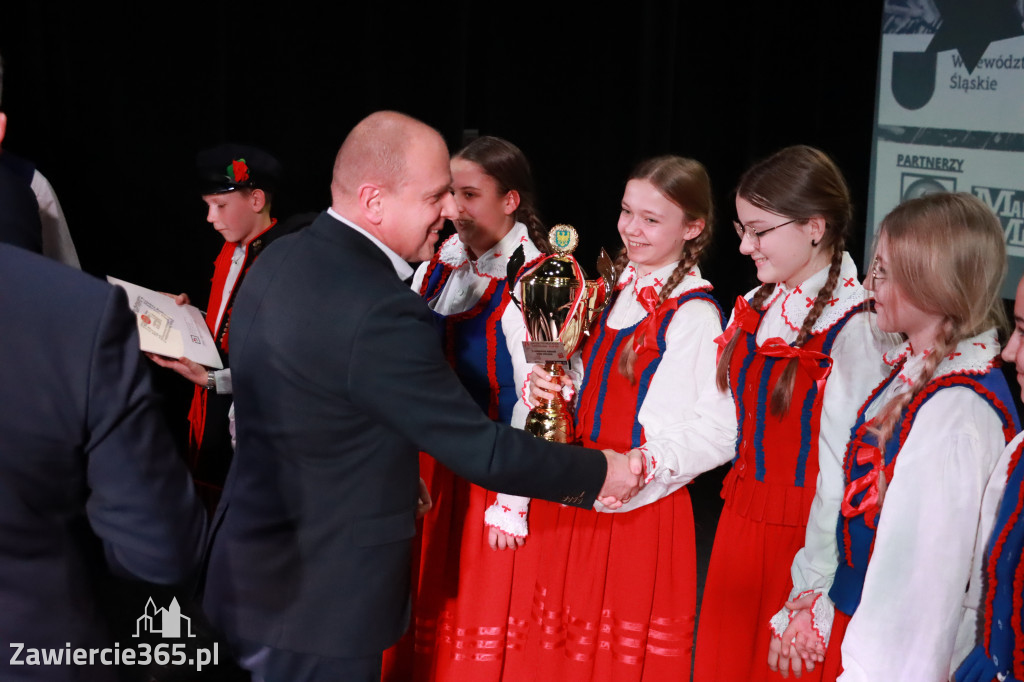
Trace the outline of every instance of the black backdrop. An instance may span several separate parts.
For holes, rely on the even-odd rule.
[[[752,264],[738,255],[730,224],[733,185],[747,164],[792,142],[816,145],[832,154],[846,174],[856,201],[858,231],[850,250],[859,262],[868,183],[882,1],[781,0],[754,3],[641,0],[598,9],[597,4],[460,2],[362,5],[293,2],[245,4],[210,0],[203,5],[6,2],[0,20],[0,49],[6,61],[4,107],[10,119],[5,147],[34,160],[56,187],[85,269],[100,276],[110,274],[162,290],[185,291],[204,304],[219,238],[204,221],[204,208],[192,186],[195,151],[224,140],[255,142],[279,154],[289,178],[276,203],[279,216],[326,207],[332,158],[348,129],[368,112],[387,107],[404,111],[435,125],[456,148],[467,129],[506,137],[523,148],[534,166],[543,217],[550,223],[569,222],[581,229],[580,259],[589,269],[600,246],[619,247],[615,226],[624,177],[636,161],[655,154],[678,153],[702,160],[712,175],[721,222],[706,270],[724,307],[754,283]]]

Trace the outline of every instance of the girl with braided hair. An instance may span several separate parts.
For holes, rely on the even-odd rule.
[[[972,575],[972,560],[979,535],[992,528],[991,510],[982,517],[982,495],[999,457],[1019,429],[1011,392],[1000,369],[998,330],[1006,325],[999,292],[1007,268],[1002,229],[996,216],[972,194],[937,193],[906,201],[882,220],[872,271],[866,282],[874,294],[878,329],[901,334],[905,342],[885,357],[892,371],[873,391],[859,411],[844,458],[845,489],[840,512],[831,518],[838,545],[838,562],[829,592],[816,600],[834,606],[834,622],[828,623],[832,609],[817,609],[787,634],[798,639],[794,648],[819,661],[826,642],[822,667],[825,680],[947,680],[974,645],[980,568]],[[816,639],[814,627],[832,634]]]
[[[699,681],[779,679],[765,664],[770,649],[769,619],[791,598],[809,589],[827,589],[828,557],[835,554],[834,523],[807,524],[813,509],[820,508],[824,517],[838,513],[842,492],[842,455],[858,407],[884,374],[879,343],[875,339],[855,265],[843,248],[851,219],[850,195],[841,172],[827,154],[807,146],[786,147],[745,171],[736,191],[736,228],[741,252],[753,258],[762,285],[737,301],[728,328],[719,341],[722,346],[717,375],[718,389],[732,392],[735,433],[733,465],[723,484],[724,505],[719,519],[701,606],[694,674]]]
[[[531,539],[517,554],[513,578],[510,640],[503,680],[536,679],[570,681],[609,680],[627,682],[688,679],[696,605],[696,555],[692,507],[685,483],[714,464],[694,466],[679,437],[679,425],[697,414],[701,393],[713,395],[725,405],[716,411],[726,423],[733,419],[727,396],[721,398],[714,385],[716,347],[714,340],[722,331],[722,314],[696,264],[711,239],[713,215],[710,182],[701,163],[673,155],[643,161],[627,179],[617,226],[625,247],[616,260],[619,272],[613,297],[583,345],[576,417],[577,434],[585,444],[625,451],[640,447],[646,455],[645,488],[615,512],[598,503],[595,510],[574,510],[561,505],[534,500],[530,512]],[[531,379],[537,397],[560,388],[537,367]],[[727,425],[721,429],[726,447],[732,428]]]
[[[470,142],[451,158],[452,186],[457,208],[456,231],[414,275],[412,287],[426,299],[436,318],[448,359],[473,398],[492,418],[521,428],[530,408],[519,398],[531,366],[524,358],[525,325],[520,310],[510,303],[507,266],[516,248],[523,247],[526,269],[536,263],[548,249],[546,231],[536,212],[531,168],[522,150],[507,140],[485,135]],[[465,660],[460,654],[465,649],[502,652],[513,554],[492,552],[482,541],[484,512],[490,507],[487,518],[523,538],[526,534],[526,520],[511,510],[526,506],[525,498],[492,493],[459,477],[425,453],[420,458],[420,471],[434,508],[423,519],[419,546],[418,574],[414,575],[412,627],[403,640],[386,653],[383,679],[400,681],[430,679],[479,680],[483,669],[500,669],[501,657],[478,656]]]

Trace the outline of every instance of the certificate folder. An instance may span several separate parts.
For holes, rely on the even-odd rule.
[[[124,288],[127,294],[130,308],[137,318],[141,350],[173,358],[186,357],[209,368],[222,369],[223,365],[211,334],[201,311],[191,305],[176,305],[173,298],[165,294],[108,276],[107,280],[112,284]]]

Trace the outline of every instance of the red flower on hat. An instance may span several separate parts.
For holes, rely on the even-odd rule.
[[[231,174],[236,182],[243,182],[249,179],[249,171],[245,159],[232,160],[230,170]]]

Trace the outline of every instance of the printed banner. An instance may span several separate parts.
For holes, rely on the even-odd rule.
[[[1002,294],[1013,299],[1017,281],[1024,272],[1024,87],[1024,0],[887,0],[884,7],[876,105],[876,116],[865,262],[870,258],[875,234],[883,217],[902,200],[937,191],[968,191],[984,201],[1002,221],[1009,258],[1009,272]]]

